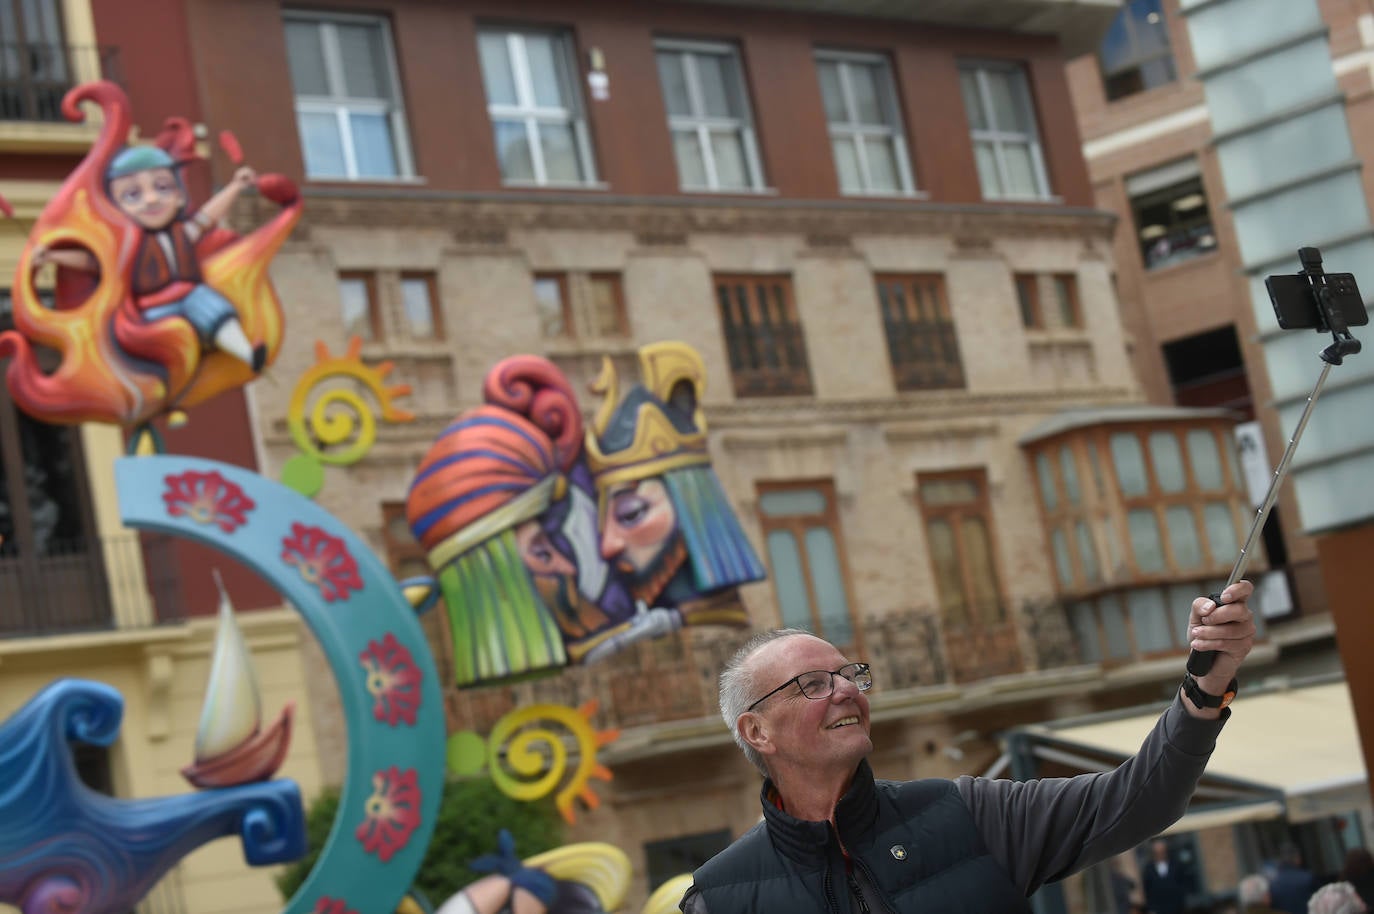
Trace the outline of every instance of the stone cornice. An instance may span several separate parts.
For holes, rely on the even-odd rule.
[[[994,418],[952,419],[946,417],[942,420],[927,422],[903,422],[890,425],[884,429],[884,436],[891,442],[909,442],[935,439],[942,440],[994,437],[998,434],[1001,425]]]
[[[848,433],[844,430],[831,427],[799,428],[786,431],[770,431],[758,432],[741,429],[737,431],[728,431],[719,436],[720,444],[729,451],[756,450],[795,449],[809,447],[840,447],[848,444]]]
[[[796,445],[836,446],[847,437],[837,426],[872,424],[891,426],[884,433],[889,440],[900,441],[944,435],[977,437],[996,433],[996,419],[1087,406],[1117,405],[1142,402],[1139,392],[1130,388],[1104,388],[1038,391],[1004,390],[978,392],[938,391],[881,398],[819,400],[812,398],[756,398],[704,405],[709,431],[728,433],[721,442],[727,449],[771,447],[787,441]],[[476,404],[459,402],[445,415],[420,415],[413,422],[380,427],[375,457],[401,459],[412,445],[428,446],[456,415]],[[263,440],[268,447],[294,448],[283,416],[269,418]],[[589,422],[591,410],[584,411]]]
[[[638,247],[682,247],[691,234],[796,234],[804,248],[844,249],[855,236],[929,235],[955,237],[974,247],[994,238],[1034,236],[1111,242],[1116,216],[1100,210],[1048,205],[949,204],[924,201],[870,201],[767,199],[705,200],[694,198],[514,193],[504,194],[453,193],[419,189],[333,188],[326,190],[307,187],[305,211],[298,238],[317,227],[440,228],[449,231],[459,246],[507,246],[512,231],[547,230],[622,232],[632,234]],[[242,212],[250,225],[267,217],[273,205],[254,197]]]
[[[1042,411],[1050,412],[1075,406],[1141,402],[1141,395],[1133,389],[1100,387],[1091,389],[1053,390],[938,391],[920,394],[904,394],[886,398],[819,400],[808,398],[756,398],[706,406],[707,425],[711,430],[744,429],[771,426],[805,427],[820,423],[866,424],[1018,415]]]

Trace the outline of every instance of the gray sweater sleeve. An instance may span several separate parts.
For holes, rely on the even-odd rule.
[[[1021,782],[962,776],[955,781],[991,854],[1003,864],[1015,883],[1029,895],[1045,883],[1055,881],[1131,848],[1159,833],[1182,816],[1230,710],[1214,721],[1192,718],[1177,695],[1145,740],[1137,755],[1110,772]]]

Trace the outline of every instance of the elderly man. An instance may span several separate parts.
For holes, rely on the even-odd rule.
[[[875,780],[866,758],[872,750],[867,692],[873,682],[866,664],[852,662],[826,641],[799,630],[761,633],[740,649],[721,674],[721,711],[743,752],[765,776],[762,792],[763,821],[699,869],[681,905],[686,914],[892,912],[896,914],[995,914],[1031,911],[1026,898],[1041,886],[1127,850],[1158,833],[1182,815],[1227,716],[1238,667],[1252,647],[1255,629],[1247,601],[1253,587],[1240,581],[1223,592],[1220,606],[1202,597],[1191,605],[1190,634],[1193,649],[1218,652],[1210,673],[1195,680],[1189,676],[1136,755],[1111,772],[1025,782],[966,777],[895,782]]]
[[[1337,882],[1323,886],[1314,893],[1309,900],[1307,910],[1308,914],[1365,914],[1368,909],[1350,882]]]

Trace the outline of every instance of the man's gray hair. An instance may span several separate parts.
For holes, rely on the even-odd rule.
[[[1354,888],[1349,882],[1336,882],[1324,886],[1311,896],[1308,903],[1308,914],[1360,914],[1368,910]]]
[[[1238,889],[1239,901],[1242,908],[1267,903],[1270,890],[1269,882],[1263,875],[1253,874],[1243,878],[1240,882]]]
[[[796,628],[786,628],[758,632],[740,647],[725,665],[719,678],[719,707],[721,715],[733,738],[748,760],[764,775],[768,775],[763,757],[741,737],[736,724],[749,705],[758,699],[760,689],[754,680],[754,672],[748,662],[754,653],[767,644],[780,639],[797,635],[815,636],[811,632]]]

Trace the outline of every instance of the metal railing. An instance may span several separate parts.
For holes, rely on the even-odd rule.
[[[65,120],[61,110],[62,99],[73,86],[82,81],[99,78],[120,82],[117,49],[111,47],[40,43],[0,42],[0,121],[24,121],[61,122]]]
[[[447,697],[450,728],[486,731],[502,716],[515,708],[545,703],[579,707],[594,699],[598,707],[592,722],[599,728],[621,728],[709,717],[717,714],[717,678],[724,663],[752,633],[745,630],[703,630],[636,644],[602,662],[586,666],[570,667],[551,677],[513,686],[499,686],[468,690],[449,689]]]
[[[171,553],[172,539],[164,535],[129,533],[111,537],[49,540],[31,549],[10,541],[0,548],[0,637],[37,636],[89,631],[143,627],[179,616],[178,577]]]
[[[551,677],[522,684],[467,690],[448,689],[449,727],[487,732],[503,714],[520,707],[546,703],[579,706],[592,699],[598,703],[593,723],[600,728],[623,728],[713,717],[718,714],[718,676],[725,663],[752,632],[705,628],[635,645],[599,664],[569,668]],[[878,687],[885,691],[946,685],[1078,664],[1080,654],[1061,602],[1050,600],[1024,602],[1018,613],[1006,613],[1007,622],[970,629],[947,629],[934,610],[911,610],[868,617],[862,621],[863,658],[871,664]]]

